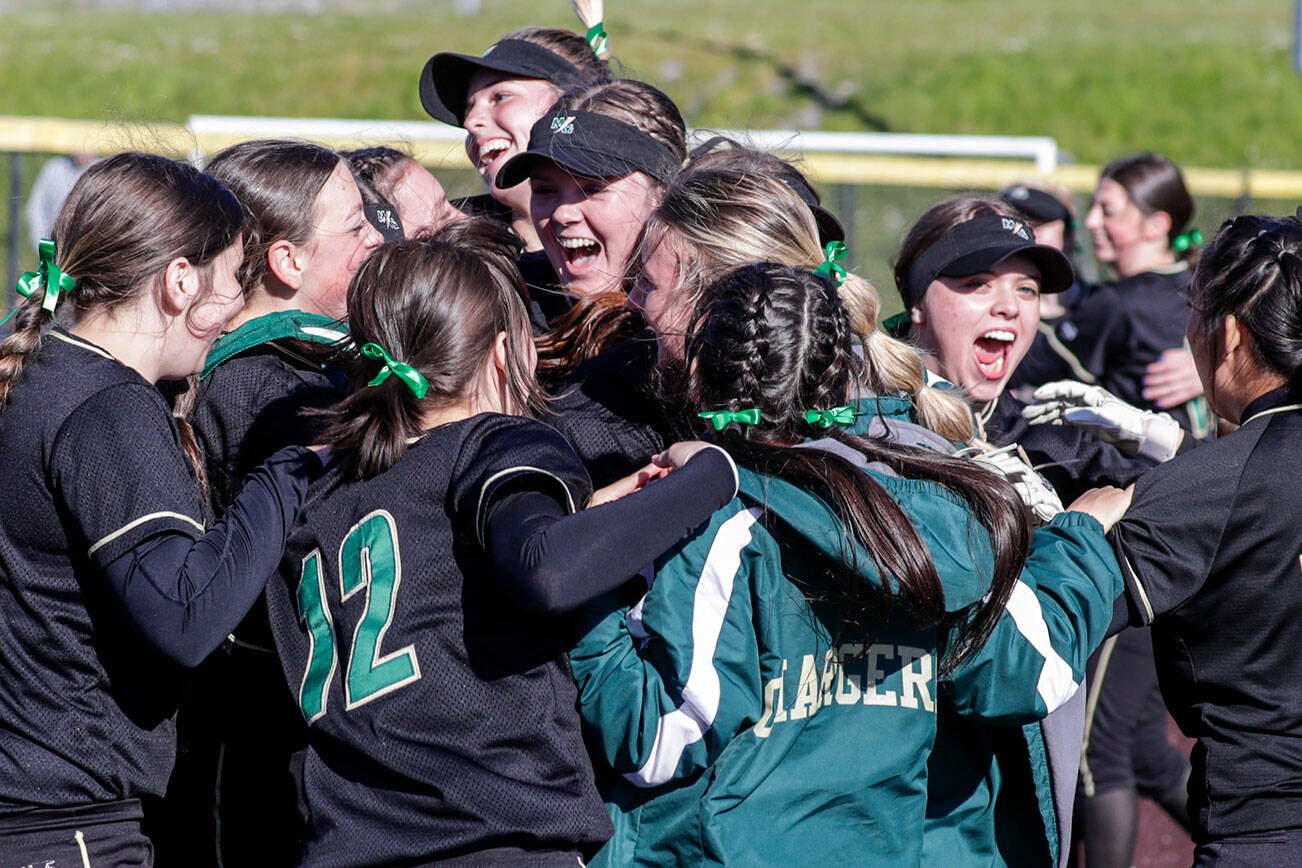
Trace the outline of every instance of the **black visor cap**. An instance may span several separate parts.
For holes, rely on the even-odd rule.
[[[1072,216],[1067,206],[1055,196],[1037,188],[1019,184],[1009,188],[1000,195],[1001,200],[1013,206],[1029,220],[1039,223],[1046,223],[1060,220],[1069,226],[1072,222]]]
[[[499,172],[495,184],[502,189],[512,187],[530,178],[540,164],[552,163],[578,176],[597,178],[614,178],[640,171],[662,184],[667,184],[679,167],[680,161],[668,147],[642,131],[609,117],[582,111],[555,110],[544,116],[532,128],[528,151],[510,159]]]
[[[1070,288],[1075,279],[1070,263],[1060,250],[1035,242],[1033,229],[1025,221],[996,215],[973,218],[949,230],[920,256],[909,269],[905,301],[906,308],[916,305],[932,282],[939,276],[963,276],[985,272],[1014,255],[1027,256],[1040,270],[1040,293],[1058,293]]]
[[[514,76],[548,81],[563,89],[580,82],[583,76],[580,70],[568,61],[546,48],[524,40],[503,39],[496,43],[481,56],[442,52],[430,57],[422,71],[419,88],[423,107],[433,118],[455,126],[463,126],[470,79],[479,71],[486,70]]]

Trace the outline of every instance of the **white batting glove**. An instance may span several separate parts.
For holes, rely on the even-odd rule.
[[[1031,424],[1072,425],[1079,427],[1114,445],[1126,455],[1143,457],[1160,464],[1176,455],[1185,434],[1171,415],[1143,410],[1126,403],[1103,388],[1072,381],[1060,381],[1043,385],[1033,393],[1032,402],[1021,413]]]
[[[973,460],[1002,475],[1013,487],[1027,508],[1034,528],[1049,523],[1053,517],[1065,510],[1055,490],[1027,463],[1014,451],[1018,448],[1014,444],[991,452],[978,453],[972,456]]]

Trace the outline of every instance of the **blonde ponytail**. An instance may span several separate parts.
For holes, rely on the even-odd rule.
[[[607,35],[604,28],[604,0],[571,0],[572,8],[582,23],[586,31],[585,38],[596,56],[601,59],[605,59],[609,56]]]
[[[923,358],[914,347],[889,335],[878,328],[881,304],[880,295],[870,282],[850,272],[837,290],[852,328],[860,337],[864,350],[866,386],[877,394],[904,393],[912,397],[918,423],[951,441],[966,442],[974,433],[971,410],[960,394],[928,385]]]
[[[974,436],[972,411],[960,392],[942,389],[927,383],[926,371],[922,356],[914,347],[889,335],[880,329],[874,329],[866,335],[861,335],[868,378],[867,386],[876,393],[902,392],[912,397],[918,423],[948,440],[955,442],[966,442]]]

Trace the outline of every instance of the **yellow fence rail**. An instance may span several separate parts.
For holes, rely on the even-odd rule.
[[[819,184],[873,185],[952,189],[993,189],[1030,176],[1044,176],[1069,189],[1082,193],[1092,191],[1098,176],[1099,166],[1078,164],[1060,166],[1048,173],[1037,172],[1033,161],[1024,160],[813,153],[794,154]],[[134,148],[183,157],[210,154],[252,136],[226,132],[206,132],[178,124],[143,124],[27,117],[0,116],[0,152],[71,153],[82,151],[105,153]],[[1302,201],[1302,171],[1198,168],[1186,168],[1184,172],[1192,194],[1228,198],[1256,198]],[[432,168],[471,168],[459,144],[448,140],[428,141],[326,134],[311,137],[331,147],[343,148],[387,144],[410,149],[416,158]]]

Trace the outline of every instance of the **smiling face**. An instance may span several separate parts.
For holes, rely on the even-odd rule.
[[[302,310],[342,319],[347,315],[346,293],[348,284],[364,260],[383,241],[378,232],[364,217],[360,193],[351,173],[341,161],[316,197],[312,207],[312,235],[303,246],[306,257],[303,267],[302,282],[296,297]]]
[[[498,170],[512,157],[527,150],[531,128],[548,110],[561,93],[559,88],[546,80],[524,78],[487,70],[479,70],[469,80],[463,126],[467,132],[465,147],[470,161],[487,184],[491,195],[506,203],[502,196],[510,193],[497,188],[494,183]],[[508,190],[527,191],[527,187],[520,186]]]
[[[987,403],[1002,393],[1011,374],[1031,347],[1039,317],[1040,272],[1030,259],[1017,254],[992,267],[989,272],[961,277],[941,277],[931,283],[920,301],[910,312],[913,325],[911,334],[922,347],[934,355],[927,363],[937,374],[966,389],[977,403]]]
[[[433,230],[459,216],[460,212],[451,206],[441,183],[426,169],[414,160],[403,161],[403,168],[393,185],[389,198],[399,214],[406,238],[412,238],[422,230]]]
[[[658,201],[660,187],[646,175],[636,172],[614,179],[578,177],[550,162],[536,167],[531,180],[531,216],[547,256],[565,289],[580,296],[622,290],[625,270],[641,236],[643,228]]]

